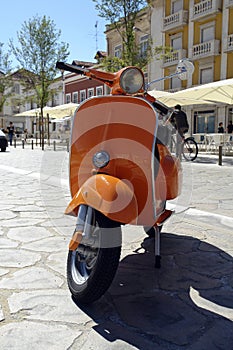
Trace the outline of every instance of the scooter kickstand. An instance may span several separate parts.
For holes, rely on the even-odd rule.
[[[161,267],[161,263],[160,246],[160,230],[159,226],[155,226],[154,228],[155,232],[155,268],[159,268]]]

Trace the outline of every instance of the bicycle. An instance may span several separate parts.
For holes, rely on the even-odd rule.
[[[184,139],[182,145],[182,154],[184,158],[188,161],[193,161],[197,158],[198,152],[198,146],[196,142],[193,137],[188,137]]]
[[[158,129],[158,138],[163,144],[167,145],[171,152],[177,153],[176,130],[172,123],[169,123],[170,118],[173,111],[166,106],[162,103],[158,101],[153,103],[154,108],[158,111],[160,115],[160,119]],[[197,158],[198,152],[198,145],[192,136],[182,139],[181,144],[180,152],[183,156],[185,160],[189,161],[193,161]]]

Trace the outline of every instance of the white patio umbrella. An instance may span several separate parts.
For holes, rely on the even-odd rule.
[[[179,104],[183,106],[201,104],[212,104],[212,102],[203,99],[197,98],[192,98],[191,93],[189,97],[178,96],[177,93],[171,93],[163,91],[153,90],[147,92],[154,97],[159,101],[165,104],[166,106],[171,107],[176,106],[174,105]]]
[[[233,79],[226,79],[194,87],[174,93],[174,98],[184,98],[188,99],[190,98],[198,100],[200,99],[208,101],[214,103],[218,103],[218,102],[226,104],[233,104]]]
[[[79,105],[80,104],[74,103],[69,103],[67,104],[60,105],[58,106],[49,108],[51,109],[46,113],[48,113],[50,118],[62,119],[66,117],[70,117],[72,116]]]
[[[20,116],[29,117],[34,117],[39,116],[40,112],[40,108],[36,108],[34,109],[29,110],[22,112],[20,112],[16,114],[13,115],[16,117]],[[49,107],[45,106],[43,109],[44,113],[44,115],[50,111],[51,107]]]

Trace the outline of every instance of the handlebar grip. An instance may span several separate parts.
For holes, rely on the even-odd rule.
[[[152,103],[154,107],[160,111],[163,115],[167,115],[170,110],[169,107],[168,107],[159,101],[155,101]]]
[[[56,62],[56,68],[67,71],[72,72],[78,74],[84,74],[86,70],[87,69],[85,69],[81,67],[65,63],[66,62],[58,62],[60,61]]]

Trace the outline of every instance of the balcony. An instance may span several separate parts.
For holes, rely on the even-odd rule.
[[[187,51],[183,49],[180,49],[173,52],[172,52],[170,57],[167,57],[163,59],[163,65],[162,63],[163,68],[169,67],[170,66],[177,65],[180,59],[187,57]]]
[[[168,31],[175,29],[181,28],[188,23],[188,11],[181,10],[164,18],[163,23],[163,32]]]
[[[207,0],[198,3],[193,6],[193,9],[191,15],[191,20],[194,21],[200,21],[207,18],[208,17],[212,17],[216,15],[217,13],[221,12],[222,6],[222,1],[220,0]]]
[[[220,40],[213,40],[205,42],[193,46],[192,51],[192,58],[193,60],[201,58],[209,57],[210,56],[215,56],[220,54]]]
[[[226,8],[228,8],[233,7],[233,0],[225,0],[225,4]]]
[[[229,34],[231,35],[228,35],[223,45],[223,51],[226,52],[232,52],[233,50],[233,34]]]

